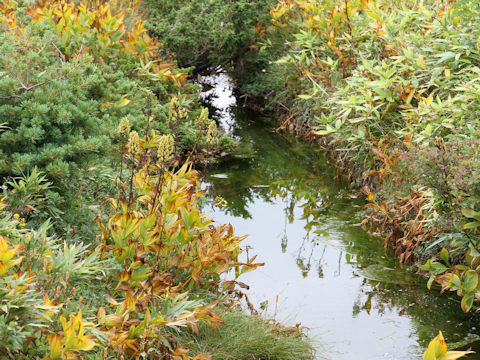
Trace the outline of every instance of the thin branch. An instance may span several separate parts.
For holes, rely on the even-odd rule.
[[[27,77],[26,82],[28,86],[30,83],[30,68],[27,64]]]
[[[40,86],[46,83],[38,83],[40,84],[36,84],[31,86],[26,86],[22,84],[24,86],[17,88],[18,90],[21,89],[25,89],[23,90],[28,91]]]
[[[0,33],[7,32],[9,32],[18,28],[19,28],[17,25],[16,27],[10,28],[3,30],[0,31]]]
[[[310,76],[311,75],[307,73],[307,77],[312,81],[312,83],[326,95],[328,95],[328,94],[314,79]]]
[[[21,88],[25,89],[26,87],[26,86],[20,78],[20,77],[16,71],[14,71],[15,74],[17,79],[20,83],[22,86]]]
[[[80,49],[77,55],[75,60],[77,61],[80,57],[82,53],[84,48],[83,49],[83,44],[82,44]]]
[[[59,54],[61,58],[62,63],[65,63],[65,56],[55,44],[56,43],[51,42],[51,43],[55,48]]]

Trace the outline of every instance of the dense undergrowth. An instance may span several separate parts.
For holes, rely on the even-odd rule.
[[[269,8],[277,2],[273,0],[214,0],[206,1],[184,0],[147,0],[151,21],[148,29],[163,43],[163,52],[168,54],[175,53],[178,63],[184,67],[194,66],[195,74],[211,67],[231,68],[233,64],[237,68],[239,63],[246,60],[247,55],[250,51],[249,46],[253,44],[257,38],[256,28],[269,22]]]
[[[241,90],[252,98],[261,99],[265,108],[283,115],[282,127],[300,134],[324,147],[339,164],[339,175],[344,175],[360,186],[368,201],[365,225],[371,225],[385,236],[385,245],[392,245],[400,259],[406,263],[427,264],[420,267],[431,274],[429,286],[436,280],[442,287],[442,291],[455,291],[462,299],[462,310],[469,311],[480,298],[480,236],[479,159],[478,76],[480,71],[479,26],[480,5],[476,1],[462,0],[425,1],[313,0],[281,0],[271,11],[271,25],[257,28],[260,39],[256,46],[259,56],[252,62],[248,75],[240,80]]]
[[[201,209],[206,200],[201,185],[201,176],[191,163],[206,161],[234,145],[231,139],[220,134],[216,124],[198,101],[198,86],[187,82],[188,71],[176,67],[174,55],[146,30],[146,10],[139,1],[12,1],[0,2],[0,174],[2,178],[0,200],[0,357],[7,359],[220,359],[233,354],[240,359],[311,359],[313,350],[302,332],[246,315],[239,305],[246,284],[236,282],[240,275],[261,265],[242,252],[241,238],[235,235],[231,226],[215,224]]]

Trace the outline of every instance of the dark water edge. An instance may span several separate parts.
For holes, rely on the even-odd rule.
[[[419,359],[429,341],[441,330],[450,346],[462,349],[470,346],[480,353],[479,315],[465,314],[460,310],[460,298],[450,294],[439,295],[438,289],[426,290],[426,279],[415,274],[399,263],[391,250],[383,248],[383,240],[369,236],[362,228],[351,226],[362,219],[362,201],[354,198],[354,190],[333,181],[334,170],[323,154],[312,146],[287,135],[274,132],[275,122],[237,105],[239,101],[233,95],[231,82],[223,75],[211,78],[212,88],[205,98],[216,112],[215,116],[220,124],[241,143],[235,153],[207,168],[208,193],[212,197],[221,196],[229,202],[226,208],[214,208],[217,223],[232,223],[238,235],[249,234],[245,242],[250,247],[249,254],[258,254],[258,261],[267,263],[264,267],[243,276],[241,280],[250,285],[249,295],[255,306],[266,308],[265,313],[292,326],[299,323],[309,328],[309,334],[324,345],[318,357],[338,360],[365,359]],[[480,359],[476,354],[466,359]]]

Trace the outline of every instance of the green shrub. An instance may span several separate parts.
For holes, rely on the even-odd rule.
[[[0,136],[0,173],[4,175],[20,174],[36,166],[45,170],[53,180],[70,177],[84,164],[96,156],[105,152],[109,141],[102,120],[102,112],[99,92],[102,76],[100,69],[86,56],[75,62],[62,63],[51,43],[54,39],[50,34],[39,35],[28,31],[24,37],[20,39],[6,33],[0,34],[0,70],[2,75],[0,81],[0,122],[5,123],[6,129]]]
[[[176,53],[179,64],[183,67],[195,66],[200,71],[210,66],[226,66],[229,62],[245,53],[256,38],[254,27],[257,22],[267,22],[269,6],[275,2],[271,0],[213,0],[207,1],[185,0],[148,0],[151,19],[149,27],[151,31],[161,42],[164,46],[164,51],[168,54],[172,52]]]

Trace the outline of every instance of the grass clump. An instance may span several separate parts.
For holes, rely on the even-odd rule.
[[[191,332],[183,332],[176,334],[176,338],[182,343],[188,343],[193,355],[202,353],[211,355],[213,360],[257,360],[261,359],[268,360],[303,360],[312,359],[314,351],[310,342],[300,330],[294,327],[284,327],[276,323],[267,321],[259,315],[248,315],[235,311],[227,311],[221,316],[225,324],[216,331],[207,326],[200,325],[200,332],[198,336]]]

